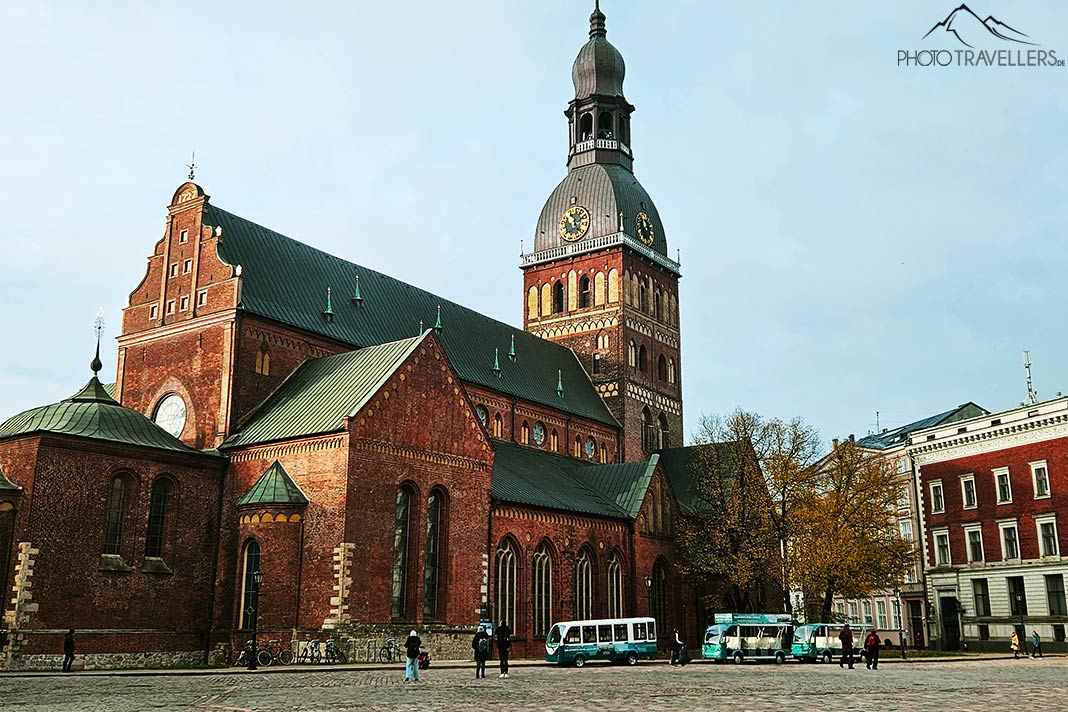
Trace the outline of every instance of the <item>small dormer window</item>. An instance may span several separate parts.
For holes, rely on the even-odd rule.
[[[192,259],[186,259],[183,263],[183,273],[186,274],[190,273],[192,269]]]

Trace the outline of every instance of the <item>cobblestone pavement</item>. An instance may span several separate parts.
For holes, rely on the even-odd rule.
[[[681,669],[645,662],[634,668],[592,664],[583,669],[543,667],[516,667],[507,681],[494,677],[476,681],[468,669],[430,669],[419,684],[404,684],[402,671],[340,670],[318,672],[205,675],[0,677],[0,709],[24,712],[117,712],[153,710],[292,710],[299,711],[388,710],[398,712],[437,710],[685,710],[979,710],[1011,709],[1060,710],[1068,708],[1068,658],[1049,659],[885,664],[877,671],[839,669],[837,665],[717,665],[699,662]]]

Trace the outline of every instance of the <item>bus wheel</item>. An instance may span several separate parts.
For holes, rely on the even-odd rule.
[[[638,655],[633,651],[628,652],[625,660],[628,666],[633,666],[637,664],[638,660]]]
[[[576,668],[582,668],[585,664],[586,660],[585,656],[580,654],[575,656],[574,660],[574,664]]]
[[[832,656],[830,652],[826,651],[823,656],[823,661],[824,663],[828,663],[832,662]]]
[[[736,652],[733,657],[733,662],[736,664],[742,664],[744,657],[741,652]]]
[[[784,653],[780,651],[775,654],[775,662],[778,664],[783,664],[785,661],[785,657]]]

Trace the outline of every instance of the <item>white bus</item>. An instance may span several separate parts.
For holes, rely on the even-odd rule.
[[[621,618],[562,622],[554,624],[550,630],[546,640],[546,661],[562,665],[571,663],[576,667],[583,667],[587,661],[600,659],[614,661],[624,661],[629,665],[635,665],[641,657],[652,659],[656,657],[657,649],[656,621],[651,618]]]
[[[702,658],[716,661],[731,660],[739,664],[747,660],[772,660],[781,664],[790,657],[793,629],[790,614],[715,614],[713,625],[706,630],[702,651]]]

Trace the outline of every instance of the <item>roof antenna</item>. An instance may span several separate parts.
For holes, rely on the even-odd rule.
[[[1033,388],[1031,370],[1031,356],[1029,350],[1024,350],[1024,363],[1026,375],[1026,381],[1029,403],[1033,405],[1038,403],[1037,394]]]
[[[876,426],[877,424],[876,432],[877,434],[882,432],[880,425],[880,415],[879,411],[876,411]]]
[[[98,309],[96,318],[94,322],[94,329],[96,337],[96,350],[95,355],[90,365],[95,377],[102,368],[102,363],[100,359],[100,346],[101,336],[105,326],[105,322],[103,317],[104,311],[102,307]]]
[[[188,176],[188,180],[191,181],[195,180],[195,170],[196,166],[195,161],[195,150],[193,150],[191,163],[187,167],[189,170]]]

